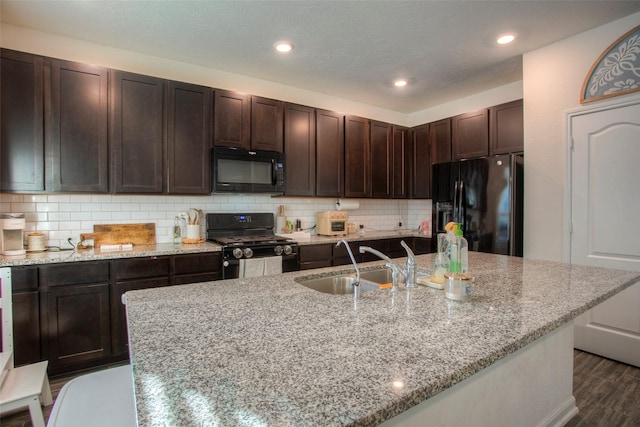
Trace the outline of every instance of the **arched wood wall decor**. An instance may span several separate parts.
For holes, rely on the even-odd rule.
[[[630,93],[640,91],[640,26],[637,26],[616,40],[596,61],[587,75],[581,91],[580,102],[585,103]]]

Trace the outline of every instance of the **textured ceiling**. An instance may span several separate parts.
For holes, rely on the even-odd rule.
[[[640,1],[264,1],[56,1],[19,1],[1,0],[0,21],[14,25],[258,78],[405,113],[413,112],[522,79],[521,55],[527,52],[608,22],[640,11]],[[518,38],[512,46],[498,47],[493,43],[495,36],[508,30],[518,32]],[[281,39],[291,40],[297,46],[289,56],[282,56],[272,51],[273,43]],[[402,89],[392,88],[391,81],[398,77],[408,78],[411,85]]]

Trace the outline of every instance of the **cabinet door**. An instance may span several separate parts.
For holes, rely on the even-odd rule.
[[[108,153],[107,138],[108,116],[107,98],[108,90],[108,72],[106,68],[52,59],[48,61],[50,76],[45,83],[47,182],[53,192],[81,192],[104,193],[108,192]]]
[[[251,106],[250,101],[251,99],[249,95],[216,89],[214,92],[214,145],[250,149]]]
[[[411,194],[412,147],[412,143],[410,138],[408,129],[400,127],[392,126],[392,148],[393,152],[392,161],[393,180],[392,181],[392,198],[409,198]]]
[[[44,191],[44,186],[43,81],[44,62],[43,57],[2,49],[0,55],[0,191]]]
[[[457,160],[487,156],[489,153],[489,131],[488,133],[489,123],[488,118],[489,116],[488,109],[483,109],[478,111],[459,115],[452,118],[452,145],[453,161]]]
[[[41,266],[39,270],[40,307],[43,350],[43,358],[49,359],[49,373],[53,375],[101,363],[112,355],[111,342],[109,289],[109,264],[106,260]]]
[[[371,188],[370,182],[370,148],[369,119],[352,116],[345,116],[345,197],[369,197]]]
[[[286,185],[285,196],[314,196],[315,192],[316,162],[316,140],[315,111],[312,107],[288,104],[285,107],[285,144],[284,151],[287,159],[286,168]]]
[[[490,121],[490,155],[505,154],[515,152],[520,152],[524,150],[523,121],[523,103],[521,99],[511,102],[492,107],[489,109]]]
[[[14,364],[18,366],[42,361],[41,350],[40,317],[39,310],[38,275],[38,267],[12,267],[12,297]]]
[[[429,198],[431,194],[431,172],[429,126],[426,124],[421,126],[417,127],[412,130],[413,146],[412,182],[412,198]]]
[[[164,189],[164,153],[166,145],[166,133],[164,127],[164,89],[165,81],[157,78],[118,71],[112,71],[111,84],[111,126],[110,141],[112,148],[112,163],[114,187],[116,193],[162,193]]]
[[[300,270],[304,270],[317,268],[330,267],[332,264],[332,256],[333,244],[318,244],[316,245],[302,245],[298,247],[299,256]]]
[[[211,111],[211,89],[207,87],[172,81],[168,85],[167,108],[168,183],[168,194],[210,194]]]
[[[443,163],[452,161],[452,142],[451,119],[447,118],[429,124],[429,143],[431,151],[431,164]]]
[[[285,104],[281,101],[253,96],[251,99],[251,148],[257,150],[284,152],[283,151],[284,105]]]
[[[60,372],[66,367],[105,358],[111,355],[111,338],[109,304],[109,283],[97,283],[84,285],[52,286],[42,294],[46,311],[46,338],[47,357],[49,361],[50,373]]]
[[[392,168],[393,164],[392,161],[393,155],[392,148],[391,125],[386,123],[370,121],[370,163],[371,177],[370,184],[371,188],[370,193],[373,198],[390,198],[392,191],[392,181],[393,175]]]
[[[326,110],[316,110],[316,196],[321,197],[342,197],[344,194],[344,115]]]

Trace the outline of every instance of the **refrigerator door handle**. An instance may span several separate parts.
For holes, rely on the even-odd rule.
[[[457,214],[458,201],[457,203],[458,195],[458,189],[459,181],[456,180],[454,184],[454,196],[452,210],[453,218],[452,218],[454,222],[457,222],[458,212]]]
[[[463,206],[464,201],[463,200],[464,191],[463,193],[464,183],[464,181],[460,181],[459,184],[459,191],[458,202],[459,206],[458,207],[459,217],[457,222],[459,223],[463,230],[465,230],[464,224],[463,223],[464,219]]]

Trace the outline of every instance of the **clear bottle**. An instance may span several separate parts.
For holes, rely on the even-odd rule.
[[[178,245],[182,244],[182,232],[181,221],[180,219],[177,215],[174,219],[173,236],[173,243],[174,245]]]
[[[468,242],[463,236],[463,234],[459,224],[456,230],[457,231],[448,233],[450,257],[449,272],[454,273],[468,273]]]

